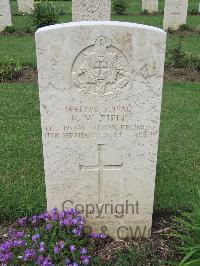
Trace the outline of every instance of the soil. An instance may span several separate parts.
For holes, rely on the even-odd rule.
[[[101,260],[101,261],[106,263],[110,262],[114,264],[116,261],[115,253],[120,251],[126,254],[129,249],[133,248],[141,252],[149,249],[148,257],[146,253],[146,262],[144,266],[149,266],[154,265],[153,260],[154,262],[155,256],[159,262],[160,260],[161,266],[171,265],[167,263],[173,262],[177,262],[181,261],[182,255],[175,251],[175,247],[178,243],[177,239],[169,236],[169,235],[172,230],[173,226],[172,221],[174,216],[169,216],[167,217],[154,217],[154,221],[152,231],[152,235],[150,239],[146,240],[140,240],[128,239],[117,241],[110,238],[107,238],[103,240],[98,240],[97,248],[93,255],[98,256]]]
[[[195,70],[191,69],[176,69],[172,67],[167,66],[166,68],[165,66],[164,80],[167,81],[185,81],[200,82],[200,71]]]
[[[200,31],[198,27],[196,28],[195,28],[191,30],[179,31],[175,31],[171,33],[166,33],[169,35],[183,36],[194,35],[200,35]]]
[[[189,69],[177,69],[167,66],[165,69],[164,80],[167,81],[181,81],[185,82],[186,81],[196,82],[200,82],[200,72],[198,71],[193,70]],[[9,82],[9,83],[13,82],[28,83],[37,83],[37,69],[30,66],[24,66],[19,76],[19,77],[13,79],[7,82]]]
[[[0,36],[13,36],[17,37],[30,36],[34,36],[35,34],[35,32],[28,33],[24,32],[10,32],[12,33],[6,32],[0,32]]]
[[[23,66],[21,71],[18,77],[17,77],[13,79],[8,81],[10,83],[17,83],[15,82],[24,83],[37,83],[37,69],[30,66]]]

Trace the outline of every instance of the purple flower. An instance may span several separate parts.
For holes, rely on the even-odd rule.
[[[81,256],[82,255],[86,255],[88,252],[86,248],[81,248],[80,251]]]
[[[94,239],[98,238],[98,234],[96,233],[90,233],[89,236],[90,237]]]
[[[1,263],[5,263],[6,262],[5,259],[5,255],[1,253],[0,254],[0,261]]]
[[[64,219],[63,223],[65,223],[63,224],[69,226],[72,225],[72,221],[69,219]]]
[[[57,254],[60,252],[60,248],[57,244],[55,247],[54,245],[54,253]]]
[[[43,262],[42,265],[43,266],[48,266],[53,265],[51,261],[50,257],[46,257]]]
[[[82,264],[87,265],[88,265],[90,261],[90,257],[85,255],[81,256],[81,258]]]
[[[44,219],[44,214],[40,214],[39,216],[38,214],[38,219],[40,220]]]
[[[65,245],[64,241],[61,241],[60,240],[59,245],[62,250],[65,246]]]
[[[32,236],[32,241],[36,242],[37,240],[40,236],[39,234],[36,234]]]
[[[22,238],[24,236],[24,232],[23,231],[21,232],[16,232],[15,236],[17,237],[15,238]]]
[[[33,259],[36,255],[36,252],[32,249],[26,249],[24,254],[23,259],[25,261],[29,261]]]
[[[67,215],[77,215],[77,212],[75,208],[71,208],[70,210],[65,211]]]
[[[26,245],[25,241],[23,240],[16,240],[13,242],[13,246],[16,247],[21,247]]]
[[[12,228],[9,228],[8,234],[8,238],[11,239],[22,238],[24,235],[24,231],[18,231]]]
[[[54,253],[57,254],[61,251],[60,250],[64,248],[65,246],[65,245],[64,241],[61,241],[57,243],[56,244],[54,247]]]
[[[106,237],[106,235],[101,233],[100,233],[98,237],[101,239],[105,239]]]
[[[65,265],[67,266],[71,265],[71,260],[68,258],[66,258],[65,261]]]
[[[0,245],[0,251],[7,252],[9,251],[12,246],[12,242],[11,241],[8,241],[4,242],[4,243]]]
[[[90,237],[94,239],[103,239],[107,237],[105,235],[101,233],[100,234],[94,233],[92,233],[88,235]]]
[[[64,221],[62,220],[60,220],[59,224],[61,225],[59,226],[64,226]]]
[[[84,226],[83,225],[79,225],[78,229],[82,231],[84,228]]]
[[[63,211],[62,210],[59,214],[59,218],[62,219],[65,217],[65,212]]]
[[[40,254],[37,258],[36,262],[38,265],[42,265],[43,261],[44,261],[44,257],[41,255]]]
[[[51,224],[47,224],[45,227],[45,230],[49,230],[53,227],[52,226]]]
[[[37,222],[38,217],[35,215],[31,218],[32,225],[35,225]]]
[[[57,221],[58,219],[58,215],[56,214],[52,214],[52,219],[53,221]]]
[[[47,212],[45,212],[44,215],[44,219],[46,220],[50,220],[51,217],[49,213]]]
[[[42,254],[45,250],[45,246],[44,242],[41,242],[40,244],[40,248],[39,249]]]
[[[76,236],[80,236],[81,234],[81,230],[79,229],[73,229],[72,231]]]
[[[73,252],[77,249],[76,248],[75,245],[70,245],[70,251]]]
[[[78,220],[74,218],[73,220],[72,218],[72,224],[75,225],[78,223]]]
[[[53,265],[51,261],[50,257],[44,257],[40,255],[37,259],[37,261],[36,261],[38,265],[42,266],[46,266]]]
[[[84,222],[84,218],[83,217],[79,215],[80,216],[77,216],[78,221],[80,222]]]
[[[83,220],[79,222],[80,225],[84,225],[85,223],[85,221]]]
[[[22,217],[24,218],[19,218],[17,222],[20,226],[26,226],[27,224],[27,217]]]
[[[51,230],[55,226],[59,226],[59,224],[66,227],[60,227],[60,230],[65,230],[65,228],[67,232],[73,232],[76,236],[80,236],[83,232],[85,221],[83,217],[78,215],[78,212],[74,209],[58,212],[56,208],[53,208],[50,214],[46,212],[39,215],[34,215],[29,218],[25,217],[18,219],[19,229],[9,229],[7,239],[4,243],[0,244],[0,265],[9,265],[13,263],[16,259],[21,259],[21,264],[32,264],[40,266],[49,266],[54,264],[53,258],[47,257],[46,253],[47,251],[46,240],[42,243],[42,235],[39,234],[39,229]],[[71,259],[70,257],[63,261],[64,265],[71,266],[86,265],[90,265],[90,257],[89,251],[84,247],[80,247],[73,244],[77,244],[72,241],[72,245],[67,244],[59,239],[59,241],[52,247],[53,251],[56,261],[62,257],[66,252],[71,252]],[[89,235],[94,238],[105,238],[104,234],[94,234]],[[27,231],[20,226],[27,226],[32,224],[34,225]],[[79,257],[80,261],[73,256],[79,253]],[[52,232],[46,232],[47,236]],[[26,244],[26,238],[30,240]]]
[[[52,214],[57,214],[57,208],[53,208],[51,211]]]
[[[9,252],[5,254],[1,254],[0,252],[0,261],[2,264],[3,265],[7,265],[8,262],[12,259],[13,255],[11,252]]]

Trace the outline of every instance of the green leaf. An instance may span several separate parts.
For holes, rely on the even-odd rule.
[[[190,250],[183,259],[180,264],[180,265],[184,265],[185,262],[193,255],[199,250],[197,249],[193,248],[195,249]]]
[[[183,266],[199,266],[200,264],[200,259],[195,259],[197,260],[193,260],[187,263],[183,264]],[[182,264],[181,263],[181,265],[182,265]]]

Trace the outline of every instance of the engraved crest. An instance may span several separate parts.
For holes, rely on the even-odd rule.
[[[86,8],[87,12],[92,13],[96,12],[99,8],[100,5],[99,0],[83,0],[82,2],[84,7]]]
[[[95,44],[83,50],[76,58],[73,64],[72,71],[73,84],[78,88],[82,95],[90,96],[90,98],[108,100],[117,97],[129,83],[130,79],[130,74],[128,61],[125,55],[119,49],[114,46],[109,38],[105,37],[100,37],[96,40]]]

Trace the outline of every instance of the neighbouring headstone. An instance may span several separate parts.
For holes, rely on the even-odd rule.
[[[11,18],[11,14],[9,0],[0,0],[0,31],[3,31],[6,26],[12,26]]]
[[[143,12],[145,10],[149,13],[153,13],[158,12],[158,0],[142,0],[142,8]]]
[[[34,8],[34,0],[17,0],[18,4],[18,11],[22,13],[31,14],[33,12]]]
[[[180,27],[180,25],[186,24],[187,15],[188,5],[188,0],[165,0],[164,17],[163,29],[166,30],[169,28],[176,30]]]
[[[149,237],[151,228],[153,207],[160,119],[166,37],[166,33],[160,29],[148,26],[128,23],[112,22],[91,22],[77,22],[46,27],[38,30],[36,34],[37,60],[39,79],[39,88],[45,174],[48,211],[54,207],[68,209],[75,207],[86,217],[88,226],[95,232],[101,232],[106,233],[116,238],[121,238],[129,236],[138,237]]]
[[[105,21],[110,20],[111,14],[111,0],[72,0],[72,21]]]

